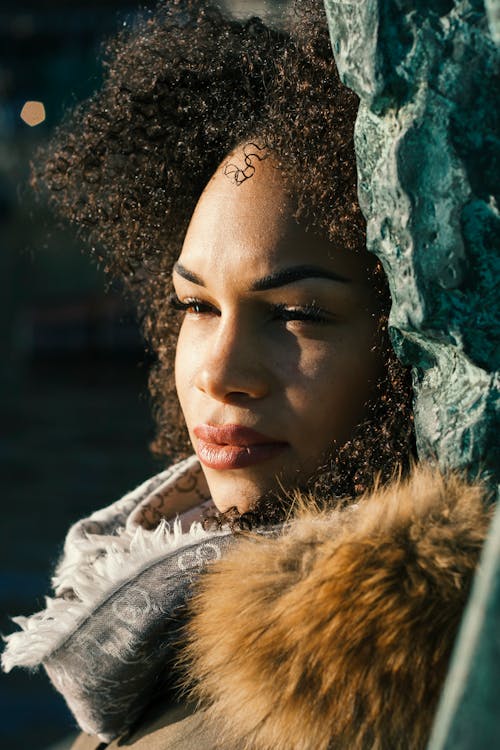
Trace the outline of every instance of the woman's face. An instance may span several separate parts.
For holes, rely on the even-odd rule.
[[[326,453],[345,443],[364,416],[364,409],[381,369],[381,356],[374,345],[379,311],[369,279],[374,260],[367,254],[354,255],[303,229],[293,218],[291,204],[284,191],[283,178],[270,158],[258,163],[254,175],[237,186],[220,167],[207,186],[195,210],[173,275],[175,290],[184,316],[178,341],[175,370],[177,391],[193,446],[199,458],[215,503],[222,512],[235,505],[242,513],[268,492],[303,484],[321,463]]]

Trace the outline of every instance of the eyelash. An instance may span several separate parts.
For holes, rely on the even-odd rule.
[[[290,307],[283,304],[272,305],[271,309],[273,314],[273,319],[279,319],[285,322],[294,321],[298,321],[321,324],[333,323],[334,315],[323,310],[314,303],[311,303],[300,307]],[[182,301],[174,294],[169,297],[169,303],[174,310],[186,313],[191,312],[195,314],[218,313],[215,307],[196,298],[190,298]]]
[[[169,298],[169,304],[174,310],[187,313],[193,308],[200,308],[191,310],[196,314],[200,314],[208,312],[214,312],[216,308],[195,298],[188,298],[184,303],[173,293]]]

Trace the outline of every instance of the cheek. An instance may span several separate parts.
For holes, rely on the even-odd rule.
[[[189,426],[189,415],[187,414],[189,402],[188,394],[192,383],[196,366],[196,354],[197,348],[186,334],[184,327],[182,325],[179,334],[176,348],[175,365],[175,382],[178,398],[184,415]]]
[[[360,339],[340,334],[328,342],[304,342],[295,358],[283,357],[281,363],[284,392],[289,412],[294,422],[296,437],[308,443],[313,451],[319,447],[326,448],[333,440],[345,442],[350,436],[355,426],[363,419],[365,404],[371,394],[381,369],[380,355],[371,351],[372,338],[368,336]],[[358,341],[353,347],[352,340]]]

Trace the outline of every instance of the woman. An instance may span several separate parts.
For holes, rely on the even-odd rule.
[[[357,204],[353,132],[357,100],[338,81],[320,3],[303,1],[292,32],[277,32],[255,18],[245,24],[228,20],[202,2],[187,1],[161,5],[152,17],[111,44],[104,88],[63,126],[34,181],[45,184],[56,210],[82,226],[112,272],[123,276],[138,300],[146,332],[159,358],[151,383],[158,410],[157,452],[183,460],[70,531],[47,610],[21,622],[26,632],[11,635],[3,666],[43,664],[91,738],[82,737],[75,747],[97,747],[101,741],[141,747],[358,748],[424,747],[449,653],[487,522],[480,491],[421,471],[411,481],[352,500],[408,470],[413,450],[410,390],[406,371],[395,360],[386,336],[389,297],[380,266],[364,249],[364,223]],[[194,683],[205,710],[178,703],[180,681]],[[319,507],[291,521],[293,507],[312,501]],[[251,528],[257,533],[243,540],[237,530]],[[175,389],[172,380],[172,355],[176,348]],[[194,585],[199,593],[185,614]],[[205,576],[197,575],[210,562],[216,562]]]

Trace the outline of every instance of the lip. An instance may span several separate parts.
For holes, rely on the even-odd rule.
[[[217,425],[201,424],[194,427],[193,434],[198,438],[196,449],[198,457],[206,467],[218,470],[228,470],[248,467],[270,459],[278,455],[288,446],[287,442],[276,440],[250,428],[235,424]]]

